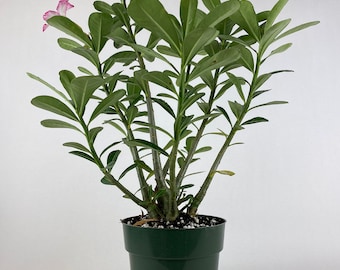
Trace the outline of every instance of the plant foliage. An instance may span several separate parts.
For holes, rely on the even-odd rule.
[[[272,101],[258,102],[259,96],[268,93],[264,86],[272,76],[286,70],[262,73],[262,68],[272,56],[286,51],[292,43],[278,43],[282,38],[319,22],[312,22],[288,29],[290,19],[276,21],[288,0],[279,0],[271,10],[257,13],[251,1],[244,0],[215,1],[181,0],[179,6],[179,17],[170,14],[159,0],[122,0],[111,5],[101,1],[94,1],[95,11],[89,16],[88,30],[84,30],[69,18],[60,15],[51,17],[48,21],[49,25],[58,29],[68,36],[57,40],[60,47],[88,60],[89,67],[79,67],[80,75],[68,70],[62,70],[59,75],[63,91],[59,90],[33,74],[28,75],[54,91],[55,96],[39,96],[32,99],[32,104],[56,115],[56,119],[43,120],[42,125],[49,128],[67,128],[83,134],[84,140],[80,142],[65,142],[65,146],[72,149],[70,153],[86,159],[98,166],[103,175],[101,182],[119,188],[124,196],[146,210],[151,217],[173,220],[183,211],[195,215],[216,173],[230,176],[235,173],[219,166],[228,148],[232,145],[235,134],[249,125],[269,121],[264,117],[253,114],[253,110],[260,107],[286,103],[282,101]],[[219,136],[223,142],[211,157],[212,161],[196,193],[190,194],[190,188],[198,182],[188,184],[183,180],[194,173],[190,171],[191,165],[199,161],[200,155],[211,150],[211,146],[203,143],[203,136]],[[130,177],[133,170],[139,182],[138,192],[129,189],[122,178]],[[96,141],[109,138],[103,130],[111,132],[112,141],[104,147]],[[226,124],[213,131],[208,128],[219,118]],[[122,157],[122,151],[132,154],[130,161]]]

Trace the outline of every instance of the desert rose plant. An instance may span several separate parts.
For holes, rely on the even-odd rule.
[[[44,16],[46,23],[42,29],[46,30],[48,25],[58,29],[68,36],[57,39],[60,47],[88,60],[89,67],[79,67],[78,71],[60,70],[59,77],[63,90],[59,90],[37,76],[29,73],[30,77],[44,84],[54,91],[54,96],[42,95],[34,98],[31,104],[55,114],[57,118],[42,120],[42,125],[49,128],[68,128],[83,135],[84,140],[65,142],[64,146],[72,148],[71,153],[86,159],[98,166],[103,175],[101,182],[116,187],[129,199],[148,212],[148,217],[173,221],[183,212],[194,217],[216,174],[233,175],[233,172],[219,166],[237,132],[252,124],[269,121],[254,114],[259,107],[287,103],[283,101],[261,101],[269,90],[265,85],[271,77],[288,70],[278,70],[263,73],[261,68],[275,55],[286,51],[293,44],[281,41],[287,36],[318,23],[307,23],[287,29],[291,19],[276,20],[288,0],[280,0],[268,11],[256,12],[251,0],[231,0],[222,2],[218,0],[189,0],[173,1],[179,8],[179,16],[171,15],[158,0],[124,0],[111,4],[100,1],[94,1],[95,11],[88,17],[88,29],[84,30],[64,14],[73,6],[66,0],[60,0],[56,11],[48,11]],[[211,164],[198,164],[203,153],[210,156]],[[139,181],[139,190],[130,190],[128,181]],[[222,142],[215,150],[206,139],[209,135],[211,140]],[[204,168],[201,173],[190,170],[193,166]]]

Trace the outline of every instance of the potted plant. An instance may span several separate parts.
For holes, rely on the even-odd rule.
[[[268,11],[256,12],[251,1],[239,0],[222,1],[218,0],[185,0],[177,1],[179,13],[177,17],[169,13],[159,0],[124,0],[111,4],[100,1],[94,1],[95,11],[88,17],[88,30],[84,30],[65,15],[67,10],[74,6],[66,0],[60,0],[56,11],[49,11],[44,16],[45,21],[44,31],[49,24],[69,36],[57,39],[60,47],[88,60],[89,67],[79,67],[78,74],[68,70],[60,71],[59,76],[63,90],[59,90],[37,76],[29,73],[30,77],[44,84],[54,91],[55,96],[38,96],[32,99],[32,105],[56,114],[57,118],[42,120],[41,125],[50,128],[68,128],[83,135],[84,140],[80,142],[66,142],[64,146],[72,148],[71,153],[86,159],[97,166],[103,174],[102,183],[118,188],[123,195],[145,211],[144,215],[123,220],[126,247],[130,254],[132,270],[157,269],[208,269],[213,270],[218,268],[218,255],[223,245],[224,219],[197,214],[198,210],[216,174],[233,175],[233,172],[219,166],[229,147],[233,145],[235,134],[249,125],[269,121],[253,113],[260,107],[287,103],[283,101],[259,101],[269,91],[263,85],[274,75],[288,70],[278,70],[263,73],[261,68],[266,65],[272,56],[286,51],[292,44],[279,42],[285,37],[319,22],[310,22],[287,30],[290,19],[276,21],[288,0],[280,0]],[[190,168],[196,168],[202,154],[209,155],[210,164],[199,165],[205,172],[196,172]],[[206,138],[218,138],[221,142],[217,149],[213,149]],[[139,190],[131,190],[126,180],[139,182]]]

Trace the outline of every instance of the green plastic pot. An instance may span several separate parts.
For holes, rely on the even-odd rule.
[[[128,225],[123,221],[123,227],[125,247],[129,253],[131,270],[218,270],[219,254],[223,247],[224,240],[225,220],[220,218],[216,218],[223,222],[214,226],[201,228],[189,229],[167,229],[145,228]]]

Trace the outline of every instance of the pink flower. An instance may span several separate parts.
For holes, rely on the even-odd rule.
[[[69,9],[73,8],[74,6],[66,0],[59,0],[59,2],[57,6],[56,11],[52,10],[50,10],[44,13],[43,18],[46,21],[50,18],[57,15],[66,16],[66,11]],[[47,29],[48,25],[46,22],[43,26],[43,31],[45,31]]]

